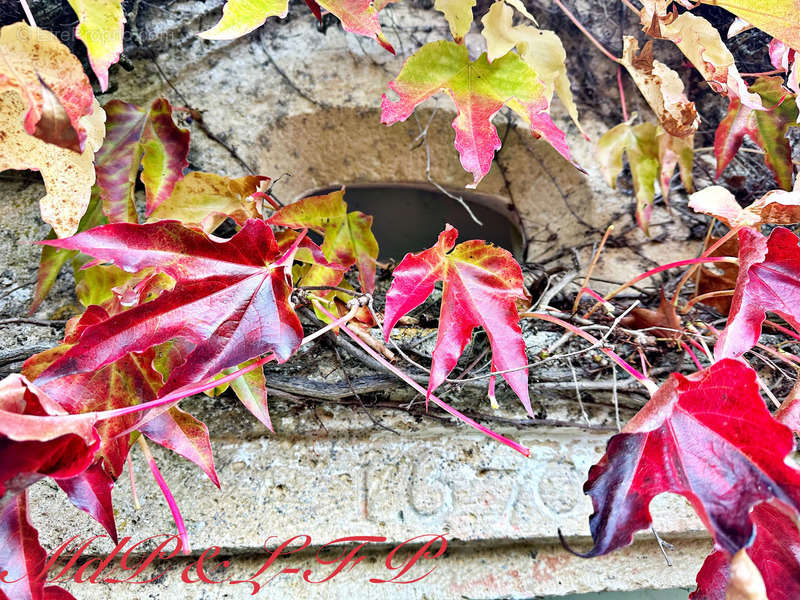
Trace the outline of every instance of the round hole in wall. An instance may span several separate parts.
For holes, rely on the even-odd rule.
[[[373,231],[379,244],[381,261],[391,258],[399,260],[408,252],[417,252],[432,246],[447,223],[455,227],[459,233],[458,243],[473,239],[481,239],[511,251],[517,260],[522,260],[525,243],[523,231],[517,214],[507,200],[497,197],[464,190],[447,190],[453,194],[461,197],[483,225],[476,224],[462,205],[430,184],[347,184],[344,198],[350,211],[360,211],[373,216]],[[337,186],[324,188],[307,193],[304,197],[326,194],[341,188]]]

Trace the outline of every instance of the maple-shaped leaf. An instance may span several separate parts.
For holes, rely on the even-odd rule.
[[[106,140],[97,153],[96,160],[97,179],[103,202],[103,211],[111,222],[138,222],[133,200],[135,184],[141,164],[142,170],[141,179],[145,187],[146,201],[146,215],[150,215],[156,208],[170,196],[176,184],[183,177],[183,171],[188,165],[187,159],[190,136],[188,130],[177,127],[172,118],[172,107],[166,99],[158,98],[147,110],[115,99],[106,104]]]
[[[44,570],[47,563],[47,553],[39,542],[37,531],[30,521],[27,499],[27,493],[23,493],[2,506],[0,514],[0,598],[15,600],[75,600],[73,596],[58,586],[45,586],[47,574]]]
[[[307,228],[324,235],[321,248],[326,260],[346,268],[355,264],[359,274],[359,282],[363,291],[367,293],[373,293],[375,285],[376,261],[378,256],[379,248],[371,229],[373,218],[359,211],[347,212],[347,205],[344,199],[345,190],[341,189],[325,195],[304,198],[277,211],[267,222],[271,224],[300,229]],[[323,285],[313,273],[308,273],[304,278],[304,285]],[[328,266],[313,264],[312,271],[325,269],[330,270]],[[326,285],[337,285],[335,282]]]
[[[756,534],[752,545],[746,549],[746,553],[759,572],[769,600],[794,600],[800,597],[800,534],[797,523],[783,510],[769,503],[760,503],[752,509],[751,517],[756,529]],[[698,589],[690,595],[690,600],[725,600],[731,583],[731,558],[723,551],[717,550],[708,556],[697,576]]]
[[[80,153],[41,140],[27,133],[23,126],[24,103],[16,91],[0,91],[0,130],[4,135],[0,150],[0,169],[36,170],[41,172],[47,194],[39,200],[42,219],[51,225],[59,237],[68,236],[76,231],[81,217],[89,206],[92,186],[95,180],[95,170],[93,165],[94,151],[102,144],[104,113],[95,100],[94,112],[80,120],[87,133],[86,148]]]
[[[224,4],[222,18],[214,27],[197,35],[206,39],[221,40],[233,39],[247,34],[264,24],[267,18],[274,16],[284,18],[288,12],[288,0],[229,0]],[[307,4],[319,19],[321,17],[320,6],[339,18],[345,31],[372,38],[393,54],[394,50],[382,33],[377,11],[389,2],[374,2],[370,0],[307,0]]]
[[[627,155],[636,199],[636,220],[641,228],[648,234],[656,181],[660,184],[663,200],[668,204],[670,181],[677,165],[684,186],[688,191],[692,190],[693,135],[680,138],[672,135],[652,123],[647,122],[631,125],[632,119],[612,128],[598,140],[597,149],[601,171],[609,186],[615,189],[617,178],[623,169],[623,155]]]
[[[59,377],[96,370],[117,360],[129,352],[138,352],[179,337],[195,345],[182,365],[173,370],[163,391],[205,378],[263,354],[274,353],[278,362],[284,362],[295,352],[302,338],[302,328],[290,301],[291,287],[290,268],[295,246],[281,253],[271,230],[264,221],[252,219],[228,241],[218,241],[172,220],[142,225],[119,223],[99,227],[67,239],[42,242],[62,248],[75,249],[133,272],[152,267],[177,281],[173,290],[164,292],[156,298],[87,328],[75,345],[38,377],[41,385]]]
[[[71,413],[82,413],[127,407],[156,399],[164,383],[164,374],[155,366],[159,349],[149,349],[143,352],[126,354],[112,363],[94,371],[69,375],[44,383],[39,387],[56,399]],[[212,457],[208,431],[205,425],[175,406],[164,411],[137,428],[148,438],[194,462],[206,473],[215,485],[219,485]],[[131,445],[130,436],[119,434],[136,427],[143,413],[134,413],[126,416],[100,422],[96,427],[101,437],[101,445],[96,455],[113,482],[120,474]],[[103,307],[91,306],[81,315],[68,323],[64,344],[32,356],[23,365],[23,372],[29,379],[35,379],[76,344],[86,330],[109,319],[109,315]],[[172,368],[179,366],[185,359],[185,354],[170,364]],[[104,527],[106,522],[91,512]],[[71,495],[70,499],[83,509]]]
[[[716,177],[719,177],[741,146],[746,135],[763,150],[765,162],[772,172],[778,185],[785,190],[792,190],[793,166],[791,148],[786,135],[789,127],[797,125],[798,115],[798,108],[792,97],[782,86],[782,79],[778,77],[761,77],[751,85],[750,90],[758,93],[763,100],[766,110],[754,110],[744,105],[736,98],[731,99],[728,112],[717,128],[714,141],[714,152],[717,159]]]
[[[770,224],[787,225],[800,223],[800,178],[796,178],[793,191],[772,190],[745,208],[740,206],[732,193],[722,186],[710,186],[690,196],[689,207],[698,212],[712,215],[730,227],[735,228],[746,226],[757,228],[763,224]]]
[[[73,505],[86,512],[104,527],[114,541],[118,541],[111,494],[115,482],[98,461],[82,472],[75,476],[65,479],[55,479],[58,486],[66,493]]]
[[[476,0],[435,0],[434,9],[443,13],[448,23],[451,34],[456,42],[460,42],[469,31],[473,20],[472,8],[476,5]]]
[[[714,353],[716,358],[737,357],[753,348],[760,337],[762,324],[768,311],[779,315],[800,332],[800,260],[799,241],[796,235],[786,228],[780,227],[772,231],[768,239],[750,227],[739,230],[739,272],[728,321],[715,346]]]
[[[597,147],[601,170],[607,182],[612,188],[616,188],[616,180],[623,167],[622,157],[626,153],[631,172],[636,200],[636,218],[640,227],[647,233],[655,192],[655,185],[659,172],[659,162],[657,137],[657,127],[651,123],[641,123],[633,126],[626,122],[616,126],[604,134],[598,141]]]
[[[733,55],[723,42],[719,33],[707,20],[688,11],[676,16],[666,12],[666,2],[648,0],[644,2],[644,9],[641,13],[642,25],[650,36],[673,41],[714,90],[731,98],[737,98],[745,105],[755,109],[762,109],[762,103],[758,94],[751,92],[739,73],[735,63]],[[657,7],[654,13],[653,6]]]
[[[505,55],[513,48],[517,48],[522,59],[534,69],[540,81],[545,87],[545,93],[549,103],[554,91],[558,96],[578,128],[582,131],[578,118],[578,111],[571,91],[565,63],[566,52],[560,39],[553,31],[542,30],[530,25],[513,25],[514,11],[507,1],[499,0],[490,7],[487,14],[482,19],[483,29],[482,33],[487,42],[487,55],[490,62]],[[516,3],[515,8],[533,21],[531,16],[521,3]]]
[[[795,48],[800,48],[800,31],[797,26],[798,4],[795,0],[699,0],[703,3],[722,7],[759,29]]]
[[[659,307],[655,310],[641,307],[635,308],[619,322],[624,327],[639,330],[645,330],[652,335],[663,338],[680,339],[682,330],[680,318],[677,314],[675,306],[667,299],[666,295],[662,289]]]
[[[590,469],[584,491],[592,497],[594,509],[589,521],[595,547],[584,556],[601,555],[631,543],[635,532],[650,526],[649,503],[657,495],[668,491],[685,496],[713,537],[717,548],[732,554],[750,545],[754,530],[749,511],[760,502],[778,500],[797,514],[800,509],[800,472],[784,461],[794,446],[792,431],[773,419],[760,395],[755,370],[737,360],[724,359],[688,377],[674,373],[620,433],[612,437],[601,460]]]
[[[455,146],[459,153],[462,167],[473,174],[474,182],[467,187],[475,187],[488,172],[496,150],[500,148],[501,143],[491,119],[506,103],[529,124],[534,135],[541,136],[568,160],[572,160],[563,132],[553,122],[548,113],[549,101],[535,71],[515,53],[509,53],[489,63],[485,53],[472,63],[466,48],[453,42],[437,41],[425,45],[407,60],[398,76],[388,85],[399,97],[394,102],[384,93],[381,105],[381,122],[388,125],[406,120],[418,105],[440,91],[446,91],[454,101],[458,114],[453,124],[456,133]]]
[[[502,375],[520,399],[527,412],[532,415],[529,394],[526,350],[520,327],[516,302],[529,300],[524,287],[521,268],[508,251],[488,244],[480,240],[471,240],[455,246],[458,231],[448,224],[433,247],[415,254],[407,254],[394,271],[391,285],[386,297],[384,334],[386,342],[398,320],[423,303],[432,293],[437,282],[443,282],[442,299],[436,343],[433,353],[428,393],[432,393],[455,367],[475,328],[480,325],[487,333],[492,351],[492,371],[515,370]]]
[[[191,172],[177,182],[169,197],[156,208],[150,216],[150,221],[169,219],[179,220],[185,225],[199,227],[208,233],[213,232],[227,217],[232,219],[241,226],[250,218],[261,218],[260,201],[251,197],[270,178],[262,176],[247,176],[239,178],[230,178],[210,173]]]
[[[19,374],[13,374],[0,381],[0,506],[31,484],[45,476],[57,478],[69,478],[83,472],[92,462],[100,441],[94,426],[96,419],[93,415],[71,415],[40,389]]]
[[[626,69],[658,119],[662,127],[668,134],[680,138],[692,135],[698,129],[699,119],[694,103],[689,101],[684,92],[684,85],[677,72],[653,58],[653,41],[648,41],[639,53],[638,41],[634,37],[624,36],[621,63]]]
[[[33,28],[21,22],[0,28],[0,95],[8,90],[16,92],[23,104],[20,114],[24,112],[24,131],[41,140],[78,153],[83,152],[86,141],[92,134],[87,131],[87,123],[81,119],[94,113],[94,98],[90,84],[79,61],[55,35],[43,29]],[[4,138],[3,145],[9,144]]]
[[[75,30],[76,37],[82,41],[86,47],[90,64],[100,84],[101,91],[105,92],[108,87],[108,68],[117,62],[123,49],[124,26],[125,18],[121,0],[67,0],[79,18],[79,22]]]

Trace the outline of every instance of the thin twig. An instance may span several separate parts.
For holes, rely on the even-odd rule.
[[[64,326],[67,322],[66,320],[56,320],[40,319],[24,317],[20,317],[18,318],[9,318],[0,320],[0,325],[21,324],[29,324],[39,326],[45,326],[60,327]]]

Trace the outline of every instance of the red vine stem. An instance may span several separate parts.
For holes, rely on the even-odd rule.
[[[629,119],[626,102],[622,78],[622,67],[618,65],[617,74],[617,80],[619,91],[620,98],[623,117],[623,121],[627,122]]]
[[[167,502],[175,522],[179,537],[181,541],[183,554],[187,555],[191,553],[191,549],[187,531],[182,516],[172,493],[160,472],[147,444],[143,436],[139,436],[137,440],[143,452],[150,467],[152,473]]]
[[[792,330],[770,320],[765,320],[764,324],[774,328],[783,333],[793,338],[798,341],[800,341],[800,335]]]
[[[584,35],[596,47],[608,58],[614,62],[620,64],[621,60],[616,57],[601,44],[580,22],[566,6],[564,6],[560,0],[553,0],[553,2],[572,22]]]
[[[700,258],[709,257],[715,250],[719,248],[733,236],[737,235],[742,226],[740,226],[732,229],[720,238],[712,245],[703,251]],[[684,285],[695,271],[697,267],[696,265],[687,271],[678,283],[676,289],[672,302],[673,306],[677,306],[678,297]]]
[[[585,331],[574,325],[557,317],[545,313],[531,312],[525,312],[520,315],[521,318],[530,318],[542,320],[553,323],[562,327],[595,345],[605,354],[633,377],[639,381],[647,388],[648,392],[652,395],[657,391],[658,385],[641,372],[632,366],[612,350],[605,347],[601,341]]]
[[[679,343],[682,348],[689,356],[695,365],[698,370],[702,370],[702,366],[700,362],[695,354],[692,350],[684,341],[680,341]]]
[[[530,458],[530,449],[514,441],[499,434],[468,417],[431,393],[430,394],[407,374],[389,362],[382,356],[368,345],[346,325],[341,325],[340,330],[344,332],[360,346],[363,350],[387,369],[405,382],[411,387],[444,410],[465,423],[522,454]],[[323,314],[330,318],[334,316],[319,304],[317,306]]]
[[[711,262],[721,262],[738,263],[738,259],[730,257],[716,257],[702,256],[697,258],[681,260],[656,267],[630,280],[605,296],[604,300],[608,300],[615,296],[619,293],[643,280],[666,270],[683,266]],[[588,319],[602,303],[598,302],[582,317]]]

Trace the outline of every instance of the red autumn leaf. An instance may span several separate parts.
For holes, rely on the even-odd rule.
[[[44,476],[59,478],[73,477],[84,471],[92,462],[99,445],[99,438],[94,426],[96,418],[92,415],[70,415],[58,404],[21,375],[13,374],[0,381],[0,506],[9,498]]]
[[[527,299],[520,266],[506,250],[492,246],[480,240],[471,240],[454,247],[459,232],[448,224],[435,246],[415,254],[407,254],[394,271],[391,286],[386,295],[384,334],[387,341],[393,328],[399,319],[424,302],[433,293],[436,282],[443,281],[443,292],[437,339],[433,353],[428,393],[434,391],[455,367],[476,326],[484,327],[492,347],[492,371],[517,369],[502,375],[522,402],[528,413],[532,415],[528,389],[527,359],[525,345],[520,328],[516,302]]]
[[[374,291],[375,284],[376,262],[379,250],[377,242],[371,230],[373,218],[359,211],[347,212],[347,206],[344,200],[345,189],[341,189],[322,196],[307,197],[281,209],[267,221],[271,224],[299,229],[308,228],[325,236],[321,248],[326,260],[335,262],[346,268],[356,264],[359,274],[359,281],[363,291],[369,293]],[[338,285],[343,273],[322,264],[313,264],[311,270],[304,277],[304,285]]]
[[[753,563],[758,569],[764,582],[769,600],[795,600],[800,597],[800,533],[796,522],[782,510],[768,503],[761,503],[754,508],[751,514],[756,530],[756,536],[752,545],[746,551]],[[690,595],[690,600],[725,600],[730,578],[730,557],[723,551],[717,550],[708,556],[697,576],[698,589]]]
[[[90,515],[103,526],[115,542],[117,542],[117,533],[112,503],[111,492],[115,482],[102,467],[100,463],[96,462],[82,473],[66,479],[57,479],[56,482],[67,495],[73,504]]]
[[[620,324],[624,327],[639,330],[645,329],[654,336],[663,338],[680,339],[682,330],[681,321],[674,306],[667,298],[662,289],[660,302],[657,309],[637,308],[633,309],[630,314],[621,320]]]
[[[177,407],[173,407],[168,410],[149,420],[137,429],[156,443],[176,452],[201,467],[216,486],[220,486],[218,477],[215,470],[212,451],[207,426],[196,418]]]
[[[45,586],[47,554],[40,544],[37,531],[30,522],[27,505],[27,494],[24,492],[4,505],[0,517],[0,597],[15,600],[75,600],[73,596],[58,586]]]
[[[269,225],[260,220],[249,220],[241,230],[228,241],[220,241],[171,221],[142,225],[120,223],[102,226],[66,239],[44,242],[58,247],[75,249],[130,271],[152,267],[176,280],[175,288],[154,299],[87,328],[76,345],[39,376],[38,381],[43,384],[59,377],[96,370],[119,359],[127,353],[141,351],[179,337],[195,345],[183,364],[172,372],[162,392],[208,377],[260,355],[274,353],[279,362],[284,362],[295,352],[302,338],[302,328],[290,301],[291,287],[290,268],[295,246],[281,253]]]
[[[69,375],[41,384],[41,389],[59,401],[60,405],[70,413],[84,413],[119,408],[155,399],[163,383],[162,375],[153,368],[154,350],[149,350],[139,354],[131,353],[121,357],[113,363],[93,371]],[[95,459],[101,460],[105,469],[114,481],[119,476],[130,448],[130,436],[118,434],[135,425],[139,418],[137,413],[100,422],[96,427],[102,441]],[[109,317],[107,312],[99,306],[90,306],[80,317],[69,323],[65,335],[65,343],[30,357],[23,365],[23,374],[30,379],[35,379],[51,365],[69,351],[88,328],[106,321]]]
[[[721,121],[715,133],[714,152],[717,159],[716,177],[719,177],[741,146],[746,135],[764,151],[765,162],[772,172],[778,185],[785,190],[791,190],[793,170],[791,147],[786,136],[789,127],[797,124],[798,108],[791,94],[782,87],[783,79],[779,77],[762,77],[750,86],[751,91],[758,93],[767,110],[755,110],[742,104],[739,98],[731,97],[727,116]]]
[[[768,311],[778,314],[800,332],[800,252],[798,237],[786,228],[776,228],[767,239],[754,229],[744,228],[739,231],[739,272],[727,326],[720,336],[714,350],[716,358],[737,357],[754,347],[760,337],[762,324]]]
[[[763,501],[779,500],[796,512],[800,511],[800,472],[783,461],[794,448],[792,430],[773,419],[759,394],[755,370],[736,360],[725,359],[688,377],[674,373],[623,430],[609,441],[605,455],[590,471],[584,490],[593,499],[594,511],[590,518],[590,526],[595,545],[585,556],[597,556],[630,544],[634,533],[650,526],[649,504],[653,497],[664,492],[678,493],[686,497],[714,538],[716,547],[732,555],[749,545],[753,534],[753,526],[749,514],[752,507]]]
[[[133,200],[134,189],[141,163],[142,169],[141,179],[145,187],[146,201],[146,214],[150,215],[172,192],[176,184],[183,176],[183,170],[188,166],[189,132],[176,126],[172,118],[172,107],[166,99],[160,98],[154,101],[148,111],[133,104],[112,100],[105,105],[106,117],[106,137],[95,158],[97,184],[101,191],[104,212],[111,222],[138,222]]]

